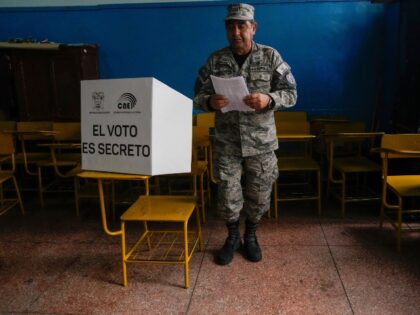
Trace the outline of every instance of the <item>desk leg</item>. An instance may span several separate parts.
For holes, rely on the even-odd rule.
[[[127,285],[127,274],[126,257],[125,234],[125,222],[123,221],[121,221],[121,232],[122,230],[121,238],[122,262],[122,270],[123,282],[123,286],[126,287]]]
[[[273,184],[273,188],[274,204],[274,217],[277,221],[278,217],[278,189],[277,178],[276,180]],[[269,218],[271,218],[270,216]]]
[[[202,251],[203,249],[203,245],[202,234],[201,227],[200,214],[198,208],[196,207],[196,214],[197,234],[198,232],[197,236],[199,239],[199,250]]]
[[[14,184],[17,196],[21,211],[22,215],[26,214],[25,213],[23,204],[20,192],[16,178],[14,176],[12,177]],[[3,191],[2,188],[1,191]]]
[[[38,165],[37,170],[38,186],[38,190],[40,205],[43,210],[44,207],[43,191],[42,174],[41,167],[39,166]]]
[[[341,199],[341,215],[343,219],[345,216],[345,212],[346,202],[345,197],[346,199],[346,177],[344,173],[342,175],[343,180],[342,178],[343,183],[342,181]]]
[[[185,221],[184,224],[184,262],[185,272],[184,270],[185,276],[185,288],[188,288],[189,286],[189,261],[188,242],[188,221]]]
[[[321,172],[322,171],[318,170],[317,175],[318,194],[318,216],[321,216],[322,210],[322,205],[321,200],[322,196],[321,187]]]
[[[80,184],[79,179],[76,175],[74,178],[74,190],[75,202],[76,216],[79,217],[80,217],[79,202],[79,198]]]
[[[204,184],[204,174],[201,174],[200,177],[200,190],[201,204],[202,218],[204,224],[205,222],[205,201]]]

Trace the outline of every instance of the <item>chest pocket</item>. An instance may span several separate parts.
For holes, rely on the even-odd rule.
[[[257,90],[268,92],[270,91],[271,74],[268,72],[263,72],[260,71],[256,72],[251,72],[249,77],[250,81],[250,85],[251,85]]]
[[[214,71],[214,75],[220,77],[229,78],[227,77],[232,77],[234,73],[234,71],[229,63],[218,63],[215,68]]]
[[[265,81],[270,81],[271,77],[271,75],[269,73],[265,72],[254,72],[250,74],[250,77],[252,81],[256,80]]]

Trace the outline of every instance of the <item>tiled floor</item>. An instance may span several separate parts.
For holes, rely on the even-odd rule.
[[[128,287],[121,286],[120,240],[106,235],[101,228],[98,206],[95,202],[86,202],[81,209],[81,217],[75,217],[71,196],[58,196],[57,201],[47,200],[47,209],[39,210],[35,200],[26,203],[27,214],[23,217],[17,208],[0,218],[0,314],[255,314],[420,314],[420,233],[404,235],[401,254],[395,251],[395,234],[388,224],[383,230],[378,229],[377,204],[363,209],[359,206],[350,207],[347,219],[339,219],[337,205],[333,201],[323,217],[317,218],[314,205],[303,203],[281,205],[281,218],[277,221],[264,218],[257,232],[263,252],[263,260],[258,263],[247,262],[238,252],[229,266],[219,266],[213,263],[213,254],[223,243],[226,235],[223,223],[209,210],[207,223],[203,226],[205,249],[195,254],[190,264],[190,289],[183,289],[183,267],[179,265],[128,265]]]

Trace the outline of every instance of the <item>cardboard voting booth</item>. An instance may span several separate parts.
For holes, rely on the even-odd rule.
[[[192,132],[192,100],[154,78],[135,78],[127,79],[86,80],[81,82],[82,169],[87,170],[147,175],[157,175],[190,172],[191,168]]]

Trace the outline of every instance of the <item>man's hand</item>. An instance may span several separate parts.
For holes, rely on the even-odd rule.
[[[267,94],[256,92],[257,93],[252,93],[246,96],[243,100],[246,105],[254,109],[259,110],[263,109],[264,108],[270,103],[271,99]]]
[[[216,110],[219,110],[229,104],[229,101],[225,96],[217,94],[213,94],[215,95],[211,95],[209,99],[209,106]]]

